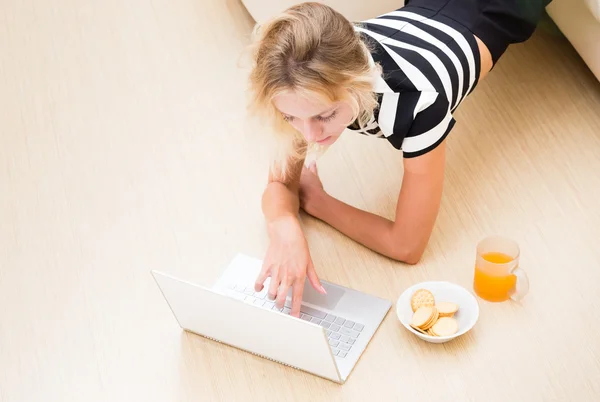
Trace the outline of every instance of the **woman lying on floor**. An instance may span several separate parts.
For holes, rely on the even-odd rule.
[[[305,278],[320,292],[324,292],[316,273],[298,217],[300,208],[374,251],[394,259],[411,264],[418,263],[428,242],[439,210],[444,178],[445,139],[455,123],[453,112],[492,68],[510,44],[523,42],[531,36],[549,0],[409,0],[404,8],[355,25],[333,9],[320,3],[305,3],[294,6],[257,29],[253,52],[253,68],[250,78],[254,111],[270,120],[279,136],[280,155],[273,165],[263,197],[263,210],[267,223],[270,242],[262,271],[256,282],[256,291],[262,290],[266,278],[271,277],[268,293],[282,307],[288,291],[292,287],[292,315],[298,316]],[[334,143],[345,129],[385,140],[403,153],[404,175],[397,205],[395,222],[353,207],[328,195],[320,182],[315,162],[305,167],[306,150],[313,145],[325,147]]]

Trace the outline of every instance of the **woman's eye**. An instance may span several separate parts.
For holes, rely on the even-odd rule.
[[[332,120],[336,116],[337,112],[338,111],[334,111],[333,113],[326,117],[319,117],[319,120],[323,122],[328,122]]]
[[[283,115],[283,119],[287,122],[289,122],[293,120],[293,117],[291,116]]]

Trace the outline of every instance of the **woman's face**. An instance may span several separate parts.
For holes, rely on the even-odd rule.
[[[337,140],[347,126],[352,123],[352,110],[348,102],[344,101],[332,103],[324,103],[319,100],[313,100],[297,95],[294,91],[277,95],[273,100],[275,106],[289,123],[304,136],[305,140],[310,143],[317,143],[321,145],[331,145]]]

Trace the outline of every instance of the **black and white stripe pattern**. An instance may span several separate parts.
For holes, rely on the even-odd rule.
[[[440,16],[429,17],[419,14],[420,9],[406,7],[363,22],[355,28],[370,45],[373,62],[380,63],[384,74],[374,82],[374,92],[378,93],[379,105],[371,122],[362,130],[355,124],[348,129],[368,135],[387,138],[394,147],[402,150],[407,158],[422,155],[439,145],[449,133],[455,122],[452,113],[475,87],[479,76],[480,64],[478,47],[474,37],[465,27],[450,19]]]

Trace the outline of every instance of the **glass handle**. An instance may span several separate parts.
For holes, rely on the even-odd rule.
[[[511,299],[515,301],[519,301],[528,293],[529,289],[529,280],[527,275],[525,271],[518,267],[511,272],[516,276],[516,283],[514,288],[511,294]]]

